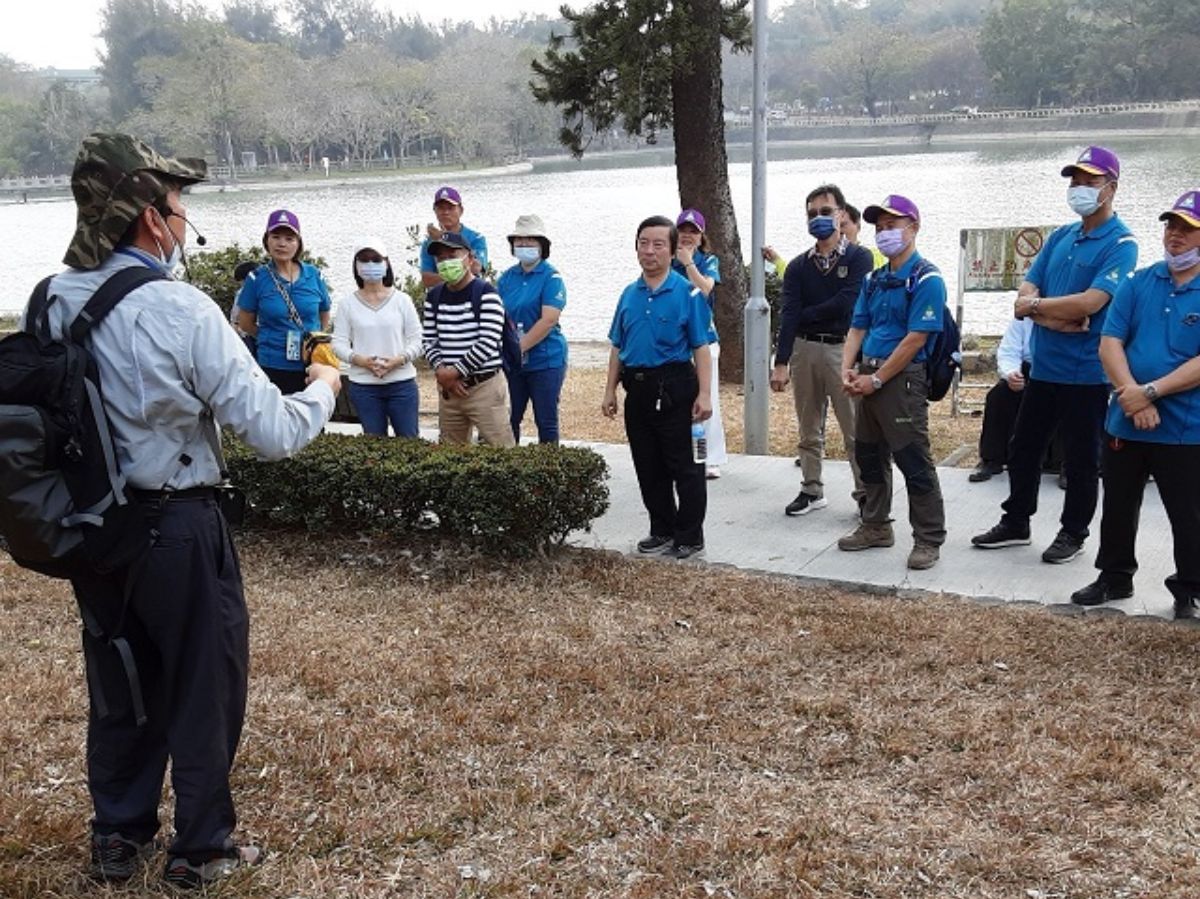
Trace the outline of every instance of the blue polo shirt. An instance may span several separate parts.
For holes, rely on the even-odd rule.
[[[707,345],[715,341],[710,310],[701,292],[672,270],[661,284],[652,291],[642,276],[626,288],[620,297],[609,332],[609,340],[617,349],[621,364],[634,367],[657,367],[667,364],[691,361],[694,348]]]
[[[1052,232],[1025,277],[1045,297],[1056,297],[1079,293],[1092,288],[1104,291],[1111,297],[1136,264],[1138,248],[1129,228],[1114,214],[1109,220],[1085,235],[1081,221],[1066,225]],[[1063,384],[1102,384],[1107,382],[1098,354],[1099,342],[1108,307],[1107,305],[1091,315],[1088,332],[1071,334],[1051,330],[1036,323],[1031,340],[1032,367],[1031,377],[1044,381]]]
[[[488,255],[487,244],[483,235],[465,226],[460,226],[460,233],[468,243],[473,254],[479,261],[483,272],[488,268]],[[436,273],[437,269],[436,261],[428,249],[429,240],[427,237],[422,243],[419,251],[420,263],[420,271],[429,273]]]
[[[1137,383],[1145,384],[1162,377],[1200,355],[1200,275],[1181,286],[1175,286],[1165,262],[1159,262],[1124,279],[1110,304],[1102,334],[1122,341],[1130,370]],[[1150,430],[1137,430],[1114,397],[1110,402],[1105,429],[1114,436],[1142,442],[1195,445],[1200,444],[1200,386],[1189,390],[1160,397],[1156,402],[1161,424]]]
[[[291,319],[287,305],[272,276],[275,271],[273,262],[258,267],[248,275],[235,300],[239,308],[256,316],[258,325],[257,344],[257,360],[262,367],[298,371],[305,367],[300,359],[288,360],[286,350],[289,330],[299,332],[320,330],[320,314],[331,310],[331,300],[321,273],[314,265],[300,263],[300,273],[295,282],[283,282],[304,325],[300,329]]]
[[[544,307],[551,307],[561,311],[566,305],[565,284],[559,272],[545,260],[541,260],[528,272],[520,264],[514,265],[501,274],[497,284],[507,314],[525,333],[529,332],[540,318]],[[560,326],[557,322],[542,341],[530,349],[521,367],[522,372],[565,367],[567,359],[567,342]]]
[[[715,286],[721,282],[719,258],[714,254],[707,254],[698,250],[693,253],[693,261],[701,274],[714,280],[714,290],[705,296],[708,305],[711,313],[714,308]],[[672,270],[691,283],[686,274],[687,268],[676,259],[672,259]],[[713,333],[716,334],[715,320],[713,326]]]
[[[921,256],[915,252],[898,271],[873,272],[864,278],[852,315],[851,327],[867,331],[861,351],[865,357],[887,358],[909,332],[937,333],[942,330],[946,292],[944,280],[939,271],[926,272],[914,287],[911,304],[907,295],[907,282]],[[913,361],[924,361],[925,348],[921,347]],[[873,290],[872,281],[881,279]]]

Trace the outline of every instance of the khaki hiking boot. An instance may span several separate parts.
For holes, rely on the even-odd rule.
[[[894,545],[894,536],[891,523],[861,523],[854,532],[838,540],[838,549],[845,551],[858,551],[873,548],[889,547]]]
[[[940,557],[940,551],[938,546],[919,542],[914,544],[907,560],[907,568],[915,570],[925,570],[933,567]]]

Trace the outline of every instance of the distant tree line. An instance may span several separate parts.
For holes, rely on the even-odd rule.
[[[169,150],[239,164],[244,151],[254,151],[259,162],[308,164],[323,156],[352,165],[386,156],[398,165],[415,156],[455,162],[494,162],[556,147],[562,128],[579,124],[535,100],[528,85],[553,33],[570,36],[567,22],[541,17],[437,27],[377,9],[372,0],[293,0],[285,7],[274,0],[229,0],[220,17],[176,0],[105,0],[102,12],[103,61],[99,86],[50,81],[0,56],[0,175],[67,172],[80,137],[99,127],[130,128]],[[811,112],[857,115],[1008,106],[1027,107],[1185,98],[1199,94],[1191,63],[1200,33],[1200,3],[1154,0],[798,0],[775,10],[768,30],[771,102]],[[725,109],[735,111],[751,103],[751,58],[726,50],[723,69]],[[593,151],[622,139],[611,129],[590,137]]]

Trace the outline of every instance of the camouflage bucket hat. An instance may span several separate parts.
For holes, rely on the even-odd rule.
[[[143,210],[168,193],[168,187],[158,176],[166,176],[176,182],[188,185],[207,179],[207,165],[202,159],[165,157],[133,136],[116,133],[95,133],[84,139],[76,159],[71,179],[71,186],[77,207],[77,228],[63,260],[65,264],[78,269],[95,269],[107,259],[130,225]]]

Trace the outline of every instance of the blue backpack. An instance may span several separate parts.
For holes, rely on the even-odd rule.
[[[961,334],[957,323],[948,305],[943,303],[942,330],[930,335],[925,346],[925,361],[929,402],[937,402],[944,398],[951,388],[955,375],[961,367]],[[906,302],[910,305],[917,285],[925,275],[940,270],[931,262],[922,258],[914,267],[905,283]],[[889,268],[886,264],[869,275],[867,291],[868,299],[878,287],[879,278],[887,274]]]

